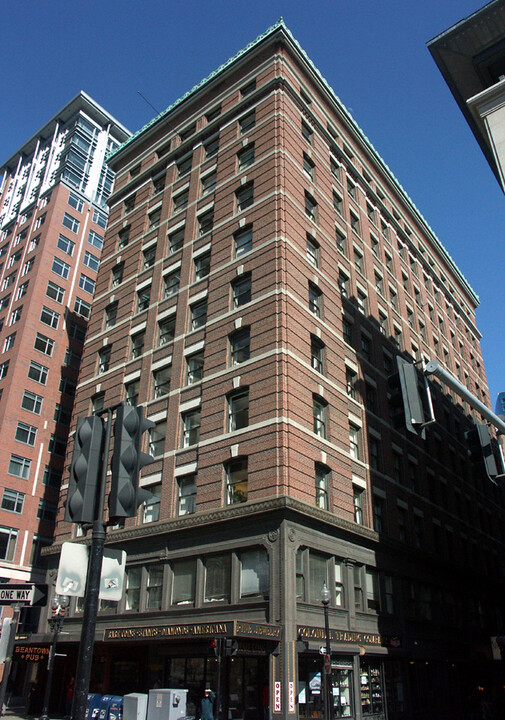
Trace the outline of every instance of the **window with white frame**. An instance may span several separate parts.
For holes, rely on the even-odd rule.
[[[326,439],[327,437],[327,402],[322,398],[314,394],[313,399],[313,432],[319,437]]]
[[[158,522],[160,515],[161,485],[161,483],[156,483],[158,484],[151,485],[145,488],[152,495],[143,504],[143,523]]]
[[[89,318],[91,309],[91,305],[87,302],[76,296],[76,298],[73,311],[87,319]]]
[[[165,443],[167,428],[167,424],[165,420],[163,421],[156,422],[155,427],[150,429],[149,434],[149,453],[155,457],[163,456],[165,449]]]
[[[201,417],[201,413],[199,409],[195,409],[181,414],[182,422],[182,447],[188,447],[198,443],[200,438]]]
[[[88,236],[88,243],[89,243],[101,251],[103,247],[104,237],[99,234],[93,230],[90,230]],[[124,231],[123,231],[118,234],[122,236]]]
[[[169,235],[169,249],[172,254],[177,252],[182,248],[184,244],[184,240],[185,228],[183,227]]]
[[[18,534],[19,530],[10,527],[0,526],[0,559],[9,562],[13,562]]]
[[[247,361],[250,357],[250,328],[244,328],[233,333],[229,336],[230,346],[230,352],[231,364],[234,365]]]
[[[19,478],[24,479],[28,479],[29,477],[31,465],[31,460],[15,454],[11,454],[9,462],[8,473]]]
[[[247,427],[249,423],[249,389],[236,391],[228,396],[228,431],[231,432]]]
[[[316,506],[322,509],[330,510],[329,497],[330,471],[327,467],[319,463],[315,463],[315,482]]]
[[[37,428],[26,423],[22,422],[18,422],[15,434],[15,439],[19,442],[32,446],[36,445],[35,444],[37,432]]]
[[[248,495],[248,460],[246,456],[242,458],[236,458],[229,461],[225,464],[227,489],[227,500],[228,504],[234,504],[246,502]]]
[[[84,264],[92,270],[97,272],[99,267],[100,262],[99,258],[88,251],[85,251],[84,256]]]
[[[179,289],[180,281],[180,271],[176,270],[164,276],[164,294],[165,298],[169,298],[173,296],[178,293]]]
[[[91,294],[94,294],[96,282],[91,278],[83,273],[81,273],[79,280],[79,288]]]
[[[234,234],[234,239],[235,257],[240,257],[245,254],[249,252],[253,249],[253,233],[252,226],[245,228]]]
[[[40,321],[54,329],[57,329],[59,321],[60,314],[50,309],[45,306],[43,306],[40,317]]]
[[[75,247],[75,243],[66,237],[64,235],[60,234],[58,239],[57,244],[58,249],[62,250],[66,254],[72,257]]]
[[[190,306],[191,330],[196,330],[205,325],[207,321],[207,299],[195,303]]]
[[[40,396],[30,391],[25,390],[22,398],[21,407],[26,410],[35,414],[40,415],[41,411],[43,398]]]
[[[61,304],[64,298],[64,289],[59,286],[55,283],[49,280],[46,290],[46,295],[55,301]]]
[[[353,485],[353,497],[354,519],[357,524],[364,525],[364,501],[365,495],[364,490],[361,486]]]
[[[196,479],[196,475],[192,474],[181,476],[177,479],[178,487],[178,515],[181,516],[194,513],[196,510],[196,500],[197,494]]]
[[[52,265],[52,271],[67,280],[69,273],[70,269],[70,265],[69,265],[58,258],[54,257]]]
[[[171,372],[172,368],[169,364],[168,366],[153,371],[153,385],[152,390],[153,394],[153,398],[158,398],[168,394],[170,390]]]
[[[360,439],[361,429],[359,426],[349,423],[349,432],[350,454],[353,459],[357,460],[361,460],[361,454]]]
[[[62,223],[66,228],[75,233],[77,233],[80,225],[79,221],[66,212],[63,219]]]
[[[193,384],[203,379],[204,356],[204,352],[202,351],[190,355],[186,357],[187,367],[187,380],[188,384]]]
[[[14,513],[21,514],[23,510],[25,495],[24,493],[6,488],[3,491],[1,503],[1,509]]]
[[[250,272],[238,277],[231,282],[232,298],[233,307],[237,308],[251,301],[251,292],[252,280]]]

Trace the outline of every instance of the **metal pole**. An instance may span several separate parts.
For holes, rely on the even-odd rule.
[[[0,714],[4,716],[4,708],[6,692],[12,661],[12,657],[17,630],[20,612],[20,607],[16,605],[13,608],[13,618],[9,629],[10,633],[6,654],[2,679],[0,685]]]
[[[326,677],[327,681],[326,683],[327,693],[328,715],[329,720],[333,720],[333,693],[331,671]],[[324,610],[325,631],[326,639],[326,654],[331,657],[331,647],[329,623],[328,601],[323,604]]]
[[[84,720],[87,706],[87,697],[89,690],[95,635],[96,622],[99,600],[99,590],[103,555],[106,533],[103,519],[105,500],[105,492],[112,419],[112,408],[108,408],[107,413],[107,421],[102,459],[101,477],[99,491],[99,501],[96,515],[98,519],[93,522],[92,541],[90,550],[83,616],[74,694],[71,716],[72,720]]]
[[[44,696],[42,712],[39,720],[49,720],[48,712],[54,667],[54,661],[58,636],[62,626],[63,618],[62,616],[58,616],[52,619],[54,628],[52,644],[50,649],[50,653],[48,658],[47,671],[48,672]]]
[[[218,646],[218,654],[217,658],[218,664],[217,670],[216,693],[216,713],[215,711],[216,720],[220,720],[220,714],[221,708],[220,704],[221,684],[221,668],[222,654],[224,639],[222,638],[217,638]]]

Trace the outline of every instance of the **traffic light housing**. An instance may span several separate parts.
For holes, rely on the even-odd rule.
[[[233,656],[237,654],[238,650],[238,641],[234,639],[230,638],[224,638],[224,642],[223,653],[224,656]]]
[[[472,463],[476,466],[482,465],[487,476],[491,479],[496,478],[499,474],[493,447],[493,439],[490,434],[488,427],[483,424],[476,424],[474,428],[465,432],[465,436],[468,454]]]
[[[216,637],[211,639],[209,646],[209,656],[214,657],[219,657],[221,653],[221,644],[222,638]]]
[[[152,494],[148,491],[139,487],[139,475],[140,469],[154,460],[152,456],[141,451],[142,436],[145,431],[155,426],[155,423],[143,417],[142,408],[123,404],[117,408],[114,429],[114,445],[111,466],[112,473],[109,500],[109,519],[116,519],[135,516],[141,503],[149,499]]]
[[[78,418],[74,441],[74,446],[70,470],[69,484],[66,504],[65,517],[66,522],[81,523],[93,523],[96,519],[97,489],[102,466],[102,460],[104,428],[103,418],[96,416]]]
[[[426,434],[425,427],[426,421],[422,391],[419,386],[419,376],[415,365],[397,355],[396,359],[398,372],[388,378],[390,393],[390,401],[395,417],[393,418],[395,425],[405,427],[409,431],[425,440]]]

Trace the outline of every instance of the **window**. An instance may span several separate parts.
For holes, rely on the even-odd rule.
[[[235,308],[239,307],[251,301],[251,274],[249,273],[239,277],[232,281],[231,285],[232,295],[232,303]]]
[[[181,142],[183,142],[189,138],[189,137],[195,133],[196,129],[196,123],[193,123],[179,133],[179,135]]]
[[[131,567],[126,569],[125,596],[125,610],[138,610],[140,606],[140,592],[142,568],[140,567]]]
[[[240,257],[245,254],[251,251],[253,247],[253,236],[252,227],[248,227],[234,234],[235,257]]]
[[[318,396],[313,395],[313,431],[315,435],[324,439],[327,439],[327,402]]]
[[[182,414],[183,435],[182,442],[183,447],[187,447],[195,444],[199,442],[200,435],[201,415],[200,410],[193,410]]]
[[[312,181],[314,180],[314,171],[315,165],[309,156],[304,153],[303,156],[303,169],[307,177]]]
[[[240,150],[237,154],[238,167],[239,171],[243,170],[253,164],[255,159],[255,146],[253,142],[246,147]]]
[[[113,302],[108,305],[105,309],[105,320],[104,325],[105,329],[109,329],[115,326],[117,319],[118,302]]]
[[[85,301],[78,297],[76,298],[73,311],[87,319],[89,318],[91,309],[91,305]]]
[[[306,122],[302,121],[301,126],[301,130],[302,136],[308,141],[306,142],[312,143],[313,135],[313,131],[312,129]]]
[[[249,390],[240,390],[228,396],[228,431],[231,432],[247,427],[249,423]]]
[[[365,402],[367,410],[377,415],[378,408],[377,393],[376,387],[366,381],[365,386]]]
[[[61,457],[65,456],[67,441],[66,436],[64,437],[53,434],[51,434],[50,439],[48,445],[48,451],[53,454]]]
[[[11,454],[9,463],[8,474],[18,477],[22,479],[28,479],[30,471],[31,464],[31,460],[14,454]]]
[[[23,394],[21,405],[22,408],[29,411],[39,415],[41,412],[43,398],[40,396],[27,390],[25,390]]]
[[[373,612],[380,612],[379,580],[377,570],[370,568],[366,568],[365,575],[365,583],[367,603],[367,610]]]
[[[46,292],[46,296],[47,296],[59,303],[63,303],[64,293],[64,289],[59,286],[51,281],[49,281],[47,287]]]
[[[52,271],[67,280],[70,270],[70,266],[66,263],[59,259],[60,258],[54,257],[52,267]]]
[[[204,352],[199,352],[194,354],[187,357],[187,380],[188,384],[193,384],[203,379],[204,356]]]
[[[81,274],[79,280],[79,288],[91,294],[93,294],[95,290],[95,280],[82,273]]]
[[[216,186],[217,180],[217,172],[214,171],[201,179],[201,195],[204,196],[213,192],[214,192]]]
[[[378,239],[371,234],[370,237],[371,246],[372,252],[373,253],[375,257],[379,258],[379,243]]]
[[[357,399],[356,384],[357,378],[358,376],[356,372],[350,368],[346,366],[346,385],[347,395],[353,399]]]
[[[342,323],[342,328],[344,341],[349,344],[352,344],[353,338],[353,326],[351,322],[345,318],[343,318]]]
[[[195,330],[199,328],[204,326],[207,321],[207,300],[203,300],[190,306],[191,322],[191,330]]]
[[[0,364],[0,380],[6,377],[8,373],[8,370],[10,361],[6,359],[6,361]]]
[[[8,307],[11,295],[9,294],[5,296],[0,300],[0,311]]]
[[[92,396],[91,401],[91,409],[92,413],[96,413],[101,411],[104,407],[104,403],[105,395],[102,391]]]
[[[254,201],[254,186],[252,182],[243,186],[235,192],[236,198],[236,211],[241,212],[252,205]]]
[[[182,177],[187,174],[191,171],[192,163],[192,154],[182,159],[177,162],[177,168],[178,178]]]
[[[69,195],[68,200],[68,204],[79,212],[82,212],[83,206],[83,200],[73,192],[70,192]]]
[[[320,289],[315,285],[309,282],[309,309],[312,313],[318,317],[321,317],[322,297],[322,293]]]
[[[159,333],[158,342],[160,346],[164,345],[170,342],[174,339],[175,335],[175,316],[158,322]]]
[[[319,245],[315,239],[307,233],[306,256],[309,262],[317,268],[319,264]]]
[[[125,400],[128,405],[132,406],[136,406],[138,401],[138,397],[140,384],[140,380],[135,380],[125,384]]]
[[[70,322],[68,329],[68,334],[70,338],[82,343],[84,342],[86,333],[86,328],[76,323]]]
[[[117,287],[121,284],[123,277],[124,267],[124,263],[119,263],[113,267],[111,273],[111,288]]]
[[[364,259],[362,253],[355,248],[354,251],[354,262],[356,270],[362,274],[364,273]]]
[[[178,515],[181,516],[194,513],[196,509],[196,496],[197,492],[196,483],[196,475],[186,475],[178,478]]]
[[[153,398],[158,398],[168,394],[170,389],[171,371],[172,370],[171,365],[169,365],[153,372]]]
[[[230,334],[230,342],[231,364],[234,365],[247,361],[250,357],[250,328],[245,328]]]
[[[391,255],[386,251],[384,254],[385,256],[385,262],[387,269],[391,272],[393,272],[393,260]]]
[[[129,227],[122,230],[118,233],[118,249],[122,249],[127,246],[129,242],[130,229]]]
[[[5,561],[12,562],[14,558],[14,554],[17,540],[18,530],[8,527],[0,526],[0,559]]]
[[[333,191],[333,204],[335,211],[341,215],[343,214],[343,199],[341,195],[335,191]]]
[[[36,436],[37,432],[37,428],[22,422],[18,422],[15,434],[15,439],[18,441],[31,446],[35,445]]]
[[[231,559],[230,555],[219,555],[205,558],[205,581],[204,602],[213,602],[229,600],[231,571]]]
[[[329,486],[330,472],[326,467],[316,462],[315,469],[315,482],[316,502],[316,506],[322,509],[329,510]]]
[[[170,298],[177,294],[179,290],[180,280],[180,271],[177,270],[168,274],[164,276],[164,294],[165,298]]]
[[[144,289],[137,292],[137,313],[148,309],[150,302],[150,286]]]
[[[317,337],[311,334],[311,367],[318,372],[322,374],[324,371],[324,352],[325,344]]]
[[[364,525],[364,492],[363,488],[357,486],[353,486],[353,499],[354,515],[354,519],[357,524]]]
[[[382,467],[381,444],[380,440],[376,437],[370,435],[369,440],[369,460],[371,468],[377,471],[381,471]]]
[[[17,291],[16,296],[16,300],[18,300],[22,298],[27,292],[29,284],[29,281],[25,281],[25,282],[19,285]],[[61,302],[61,300],[58,301]]]
[[[305,213],[312,221],[317,222],[317,203],[313,196],[306,191],[305,192]]]
[[[158,228],[160,224],[161,220],[161,208],[159,208],[148,215],[148,231]]]
[[[361,337],[361,352],[364,358],[370,362],[372,361],[372,343],[371,338],[364,334],[362,330]]]
[[[54,343],[55,344],[53,340],[37,332],[34,347],[35,349],[51,357],[54,347]]]
[[[216,155],[218,151],[219,147],[219,136],[209,141],[204,145],[205,154],[205,158],[208,159]]]
[[[358,288],[357,295],[357,301],[358,309],[361,314],[366,315],[368,311],[368,305],[367,296],[365,292]]]
[[[173,211],[176,212],[180,211],[186,208],[189,200],[189,191],[187,190],[173,197]]]
[[[70,408],[64,408],[61,404],[57,403],[55,406],[55,410],[53,418],[54,421],[59,423],[68,427],[70,425],[72,412]]]
[[[219,105],[215,107],[207,113],[206,113],[205,117],[208,123],[212,122],[215,119],[221,114],[221,106],[219,103]]]
[[[44,306],[43,306],[40,318],[40,321],[55,329],[58,327],[59,320],[60,316],[59,313],[55,312]]]
[[[17,308],[11,313],[10,323],[8,324],[11,326],[15,324],[20,321],[22,314],[23,306],[21,306]]]
[[[66,228],[75,233],[77,233],[79,229],[80,224],[78,220],[74,218],[69,214],[65,213],[62,223]]]
[[[44,563],[41,557],[41,550],[45,547],[49,547],[52,543],[52,539],[38,535],[34,535],[33,540],[29,561],[30,565],[37,567],[41,567],[46,564]]]
[[[57,243],[57,247],[65,253],[70,256],[72,256],[75,248],[75,243],[64,236],[64,235],[60,234]]]
[[[45,385],[47,381],[48,372],[48,368],[36,362],[32,361],[31,360],[30,365],[28,372],[28,378],[29,378],[41,384]]]
[[[214,214],[213,209],[203,214],[198,217],[199,228],[199,232],[200,236],[201,236],[212,230],[213,226],[214,218]]]
[[[177,605],[191,605],[194,603],[196,587],[196,561],[192,559],[190,560],[180,560],[172,564],[173,579],[172,600],[172,604]]]
[[[13,253],[9,259],[7,267],[12,267],[15,263],[19,261],[22,255],[22,251],[20,250],[14,253]]]
[[[387,316],[383,312],[379,311],[379,328],[382,335],[387,336],[388,334],[388,320]]]
[[[349,426],[349,431],[350,453],[351,457],[356,460],[361,460],[360,437],[360,428],[350,423]]]
[[[226,464],[227,498],[228,504],[235,504],[247,501],[248,491],[248,458],[237,458],[230,461]]]
[[[156,610],[160,610],[162,606],[163,574],[164,574],[163,566],[157,565],[159,566],[152,566],[147,568],[146,597],[146,608]]]
[[[185,228],[184,227],[169,235],[169,245],[170,253],[174,253],[178,251],[183,247],[184,241]]]
[[[161,487],[161,483],[145,488],[152,494],[150,498],[143,503],[143,523],[155,522],[159,520],[160,508]]]
[[[206,252],[194,259],[194,271],[195,281],[201,280],[209,275],[210,269],[210,261],[211,257],[210,252]]]
[[[156,422],[155,427],[149,430],[149,453],[155,457],[163,455],[165,447],[165,441],[167,428],[166,421]]]
[[[57,510],[57,503],[41,499],[38,505],[37,518],[45,521],[53,522],[56,520]]]
[[[99,350],[98,355],[98,373],[101,374],[106,372],[109,370],[111,357],[111,347],[112,346],[108,345]]]
[[[241,117],[239,121],[240,132],[242,135],[254,128],[256,119],[254,110]]]
[[[60,392],[71,397],[75,396],[76,387],[77,383],[74,381],[66,377],[62,377],[60,381],[59,388],[59,392]]]
[[[240,598],[249,597],[257,595],[267,595],[269,588],[269,567],[267,551],[263,548],[243,551],[240,554]]]
[[[248,83],[240,89],[241,96],[243,97],[250,93],[254,91],[256,87],[256,79],[253,79]]]
[[[376,270],[375,272],[375,283],[376,289],[379,294],[383,296],[384,294],[384,284],[382,275],[380,275]]]
[[[398,311],[398,297],[396,291],[392,288],[390,286],[390,299],[391,305],[395,311]]]
[[[131,336],[131,358],[134,359],[139,357],[142,355],[144,348],[145,334],[144,330]]]
[[[129,213],[130,212],[134,209],[135,205],[135,198],[136,200],[135,193],[134,193],[124,200],[124,210],[125,214]]]
[[[22,274],[22,276],[24,276],[30,272],[34,265],[35,259],[36,258],[32,258],[26,262],[23,267]],[[5,279],[9,282],[9,278],[14,277],[15,279],[15,273],[12,274],[12,275]]]
[[[97,272],[99,267],[100,262],[99,258],[88,251],[85,251],[84,258],[84,264],[92,270]]]
[[[92,221],[104,229],[106,228],[107,220],[107,214],[103,213],[96,209],[94,209],[93,212]]]

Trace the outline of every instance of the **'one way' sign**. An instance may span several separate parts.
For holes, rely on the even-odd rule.
[[[0,584],[0,605],[16,605],[14,604],[37,606],[43,606],[47,605],[48,588],[48,584],[15,584],[9,583],[7,584]]]

